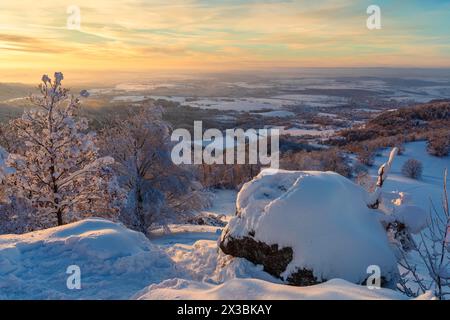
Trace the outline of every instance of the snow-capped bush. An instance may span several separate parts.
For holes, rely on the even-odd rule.
[[[413,179],[419,179],[422,177],[423,167],[422,163],[418,160],[414,159],[409,159],[403,164],[402,169],[402,174],[407,177]]]
[[[127,192],[127,201],[119,219],[129,227],[148,234],[149,228],[179,220],[189,211],[203,208],[209,199],[202,192],[202,186],[195,182],[193,173],[173,163],[171,159],[170,125],[162,119],[162,108],[151,103],[134,108],[129,108],[126,117],[116,117],[111,121],[111,125],[103,130],[101,134],[101,148],[103,154],[112,156],[117,160],[113,166],[117,173],[121,185]]]
[[[18,137],[25,145],[15,153],[10,154],[5,164],[14,170],[7,176],[7,186],[14,195],[28,200],[35,209],[38,216],[34,228],[45,228],[70,222],[94,215],[112,218],[117,217],[121,194],[110,166],[115,162],[111,157],[99,158],[97,149],[95,145],[96,139],[95,134],[88,131],[87,119],[77,117],[80,106],[79,98],[70,95],[68,90],[60,86],[64,75],[55,72],[55,79],[51,80],[48,76],[43,76],[41,85],[39,87],[41,96],[30,96],[30,102],[34,105],[33,109],[25,111],[22,117],[10,122],[15,129]]]
[[[368,207],[371,199],[366,191],[346,178],[332,172],[273,171],[269,169],[261,172],[258,177],[244,186],[238,195],[237,204],[237,216],[232,219],[223,233],[220,242],[221,249],[227,254],[246,258],[257,264],[263,264],[266,271],[293,284],[302,285],[309,285],[335,278],[340,278],[356,283],[362,283],[368,278],[367,269],[370,265],[377,265],[381,268],[382,276],[387,283],[397,278],[396,258],[391,250],[386,234],[378,220],[374,210]]]

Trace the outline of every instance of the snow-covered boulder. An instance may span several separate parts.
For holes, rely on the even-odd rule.
[[[369,196],[365,190],[341,175],[331,172],[311,172],[289,171],[265,169],[255,179],[244,185],[237,198],[237,215],[233,217],[223,232],[218,244],[223,252],[232,256],[245,258],[256,264],[262,264],[267,272],[292,284],[301,286],[317,284],[335,278],[340,278],[358,284],[364,283],[368,277],[367,268],[372,265],[379,266],[384,283],[388,284],[396,279],[398,272],[396,260],[385,231],[378,219],[377,211],[368,207]]]
[[[142,234],[128,229],[121,225],[102,219],[94,218],[63,226],[21,235],[0,235],[0,299],[127,299],[146,286],[177,275],[172,261],[163,251],[152,245],[148,239]],[[67,280],[70,275],[66,273],[68,267],[74,265],[80,268],[81,289],[70,290],[67,286]]]

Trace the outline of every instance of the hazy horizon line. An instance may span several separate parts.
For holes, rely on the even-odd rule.
[[[66,82],[83,84],[90,83],[94,84],[100,82],[106,85],[116,84],[125,81],[150,81],[152,77],[155,81],[159,78],[189,76],[205,77],[206,76],[240,76],[251,75],[268,76],[272,73],[274,76],[281,75],[301,77],[316,76],[331,77],[335,76],[350,77],[375,77],[378,75],[370,74],[364,75],[360,74],[350,75],[352,74],[342,75],[337,73],[348,71],[384,71],[388,73],[377,76],[392,77],[413,76],[415,75],[407,74],[389,74],[389,71],[397,71],[410,72],[419,71],[420,73],[414,76],[440,76],[450,77],[450,66],[436,67],[425,67],[417,66],[413,67],[399,66],[358,66],[326,67],[314,66],[312,67],[298,67],[292,68],[286,67],[264,68],[233,69],[227,70],[199,70],[193,69],[141,71],[131,70],[130,71],[88,70],[51,70],[48,72],[31,71],[26,72],[20,71],[9,71],[9,74],[16,74],[12,77],[2,75],[1,84],[22,84],[29,85],[38,83],[41,75],[46,74],[52,76],[54,72],[63,72],[66,76]],[[297,74],[303,71],[328,71],[328,73],[319,74]],[[423,70],[437,74],[429,75],[422,75]],[[103,77],[108,74],[108,80],[99,78],[95,80],[91,77]],[[5,72],[5,69],[0,69],[1,74]]]

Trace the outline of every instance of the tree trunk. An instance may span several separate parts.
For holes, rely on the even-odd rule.
[[[63,222],[62,215],[62,211],[59,209],[58,208],[57,215],[58,226],[62,226],[64,224]]]
[[[136,207],[137,215],[139,223],[139,228],[142,233],[147,234],[146,222],[145,220],[144,211],[143,198],[140,186],[136,186],[136,200],[137,202]]]

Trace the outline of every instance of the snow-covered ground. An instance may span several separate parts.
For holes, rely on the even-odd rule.
[[[273,283],[257,279],[233,279],[218,285],[211,284],[204,282],[192,281],[180,279],[168,280],[156,285],[151,286],[135,297],[138,299],[157,299],[161,300],[165,299],[176,300],[184,299],[193,300],[197,299],[208,300],[244,300],[248,299],[255,300],[262,300],[266,299],[275,300],[390,300],[406,300],[405,296],[392,290],[387,289],[371,290],[366,287],[352,284],[343,280],[335,279],[322,284],[308,287],[296,287]],[[421,299],[426,299],[428,298],[425,294]]]
[[[444,170],[447,168],[450,172],[450,157],[439,158],[429,155],[426,151],[426,141],[420,141],[406,144],[403,154],[397,156],[394,161],[390,172],[389,178],[383,186],[384,192],[405,192],[409,194],[414,204],[420,206],[426,211],[430,211],[430,201],[433,201],[434,205],[440,206],[442,198]],[[402,165],[409,159],[415,159],[421,161],[423,165],[423,174],[421,180],[416,180],[404,177],[401,172]],[[375,159],[374,166],[369,170],[374,179],[377,175],[377,171],[379,167],[385,160],[388,157],[390,150],[385,148]]]
[[[130,297],[146,285],[159,282],[163,279],[179,276],[173,262],[166,253],[157,246],[153,245],[144,235],[127,229],[121,225],[102,219],[89,219],[77,223],[21,235],[0,235],[0,299],[126,299]],[[81,290],[69,290],[66,283],[69,276],[66,272],[68,267],[74,265],[79,266],[81,273]]]
[[[216,241],[206,240],[198,240],[193,245],[161,243],[161,247],[150,243],[143,235],[126,229],[122,225],[99,219],[91,219],[61,227],[18,236],[8,235],[0,236],[0,299],[194,299],[225,299],[229,300],[264,299],[406,299],[401,294],[387,289],[373,290],[336,279],[320,285],[302,288],[285,285],[266,274],[260,268],[243,259],[237,259],[227,262],[227,257],[218,255]],[[65,284],[70,275],[66,273],[67,268],[73,265],[79,266],[81,273],[81,290],[69,290]],[[225,268],[216,268],[225,264]],[[203,238],[198,232],[198,238]]]
[[[151,95],[147,96],[139,95],[123,95],[114,97],[112,101],[125,101],[138,102],[149,98],[156,99],[162,99],[177,102],[191,107],[203,109],[214,109],[231,111],[255,111],[268,110],[279,111],[287,107],[299,106],[316,107],[332,107],[346,104],[347,98],[319,95],[295,94],[297,95],[284,95],[262,98],[256,98],[252,97],[244,98],[215,97],[205,98],[198,98],[178,96],[163,96]],[[287,116],[286,110],[282,116]]]

